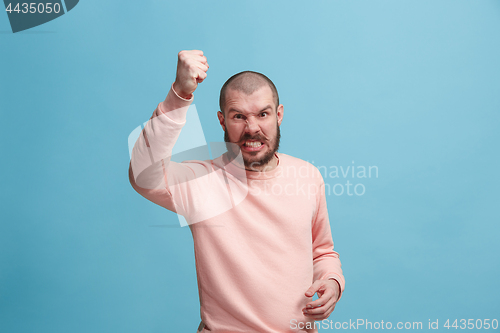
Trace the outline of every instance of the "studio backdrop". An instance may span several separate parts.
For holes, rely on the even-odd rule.
[[[0,331],[12,333],[99,332],[195,332],[200,318],[192,235],[175,214],[142,198],[131,187],[128,176],[131,139],[167,94],[175,77],[178,51],[202,49],[210,65],[207,78],[195,91],[195,131],[184,150],[224,140],[217,118],[219,92],[223,83],[234,73],[249,69],[266,74],[277,86],[284,109],[279,151],[313,163],[323,176],[333,240],[341,259],[347,287],[329,320],[322,323],[320,332],[388,329],[410,331],[498,331],[500,316],[499,174],[500,114],[500,2],[496,0],[464,0],[194,1],[38,1],[31,3],[4,0],[5,12],[0,13],[0,147],[1,151],[0,244]]]

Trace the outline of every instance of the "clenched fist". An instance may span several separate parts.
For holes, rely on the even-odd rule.
[[[176,80],[175,81],[173,87],[175,91],[180,96],[187,99],[191,98],[199,83],[200,83],[207,77],[206,73],[209,67],[206,58],[201,50],[191,50],[187,51],[183,51],[179,52],[178,57]]]

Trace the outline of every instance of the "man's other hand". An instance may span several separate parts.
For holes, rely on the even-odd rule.
[[[316,292],[318,295],[318,299],[314,301],[308,302],[303,310],[304,315],[315,320],[322,320],[328,318],[333,311],[340,295],[340,286],[336,280],[331,279],[327,280],[316,280],[306,292],[305,297],[312,297]]]
[[[201,50],[191,50],[185,51],[186,50],[178,52],[178,58],[176,79],[173,85],[174,90],[180,97],[188,99],[192,98],[192,93],[196,90],[197,86],[207,77],[206,73],[209,67],[206,58]]]

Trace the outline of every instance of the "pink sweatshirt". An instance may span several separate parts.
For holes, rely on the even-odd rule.
[[[160,103],[134,147],[129,171],[130,181],[135,190],[150,201],[184,216],[190,226],[193,236],[201,309],[201,318],[204,325],[203,332],[280,332],[316,332],[316,330],[299,329],[312,321],[301,313],[309,299],[303,294],[316,279],[336,279],[343,292],[345,284],[338,253],[334,251],[327,210],[323,179],[319,171],[310,163],[278,152],[279,164],[275,169],[265,172],[253,172],[242,169],[238,164],[228,162],[226,155],[211,160],[176,163],[169,161],[172,149],[185,122],[187,110],[192,100],[183,100],[170,90],[164,102]]]

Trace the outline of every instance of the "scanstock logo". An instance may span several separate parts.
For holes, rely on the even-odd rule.
[[[61,16],[73,9],[78,4],[79,0],[62,0],[36,1],[28,0],[31,2],[23,1],[18,1],[4,0],[6,10],[13,33],[14,33],[32,28],[48,22]]]

